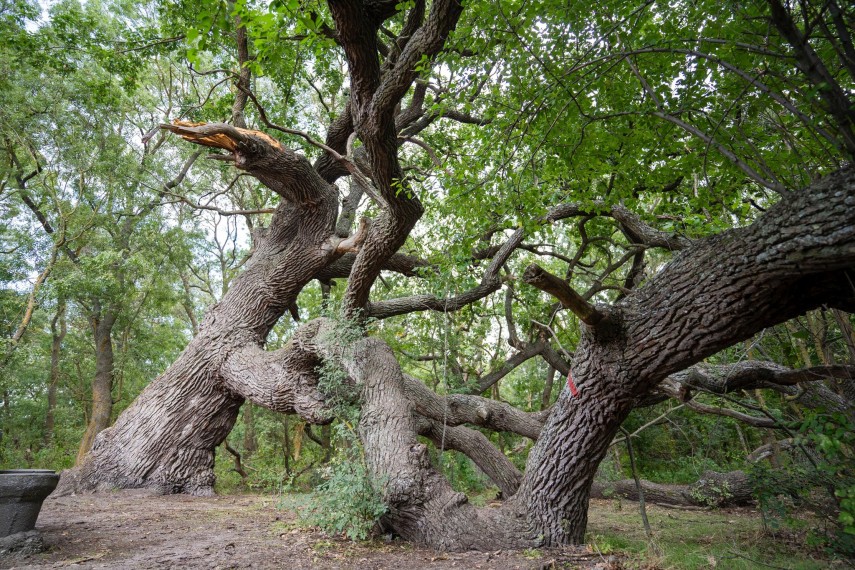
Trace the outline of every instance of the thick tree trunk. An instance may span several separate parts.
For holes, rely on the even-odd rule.
[[[477,509],[469,504],[465,495],[454,491],[446,480],[430,463],[426,446],[417,440],[417,422],[411,401],[406,396],[403,374],[390,348],[379,339],[369,338],[361,341],[354,347],[353,356],[343,363],[347,371],[363,388],[363,402],[359,431],[365,450],[366,461],[389,510],[384,517],[385,524],[406,539],[448,550],[492,549],[530,546],[536,542],[530,535],[528,521],[520,514],[498,509]]]
[[[119,416],[114,426],[98,434],[91,451],[75,469],[63,473],[58,493],[107,488],[148,487],[168,493],[212,494],[214,481],[213,468],[214,449],[228,436],[244,398],[281,412],[296,412],[310,422],[326,421],[313,370],[318,361],[300,347],[302,336],[298,335],[288,347],[270,354],[260,349],[269,331],[313,275],[342,254],[350,244],[331,237],[338,207],[335,190],[318,176],[305,159],[262,134],[222,125],[195,127],[176,125],[168,127],[196,143],[231,150],[230,158],[240,167],[251,172],[282,196],[281,203],[250,264],[221,301],[208,312],[198,334],[173,364],[146,388],[137,400]],[[310,325],[305,334],[315,334]]]
[[[597,469],[618,429],[634,406],[635,398],[631,383],[614,373],[620,365],[620,343],[611,342],[596,343],[591,339],[584,340],[577,349],[572,375],[579,391],[575,398],[565,385],[537,442],[530,452],[525,475],[520,489],[512,500],[527,513],[532,525],[547,545],[583,542],[587,522],[588,495]]]
[[[583,541],[589,494],[596,469],[606,452],[610,441],[636,401],[668,376],[762,330],[823,304],[852,306],[855,296],[845,272],[855,266],[855,172],[851,168],[822,180],[792,199],[778,204],[751,226],[722,233],[687,248],[648,283],[609,309],[601,323],[587,329],[575,355],[572,373],[580,395],[573,397],[566,385],[529,458],[523,482],[513,501],[524,506],[533,525],[548,545]]]

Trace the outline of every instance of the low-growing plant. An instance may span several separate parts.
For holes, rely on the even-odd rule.
[[[344,459],[339,459],[329,466],[326,480],[311,494],[309,504],[300,513],[300,517],[308,524],[319,527],[330,534],[343,535],[352,540],[365,540],[379,519],[387,510],[377,489],[379,482],[373,482],[363,462]]]
[[[351,356],[354,344],[364,335],[364,324],[356,320],[335,319],[335,328],[327,329],[321,341],[331,354],[318,369],[319,378],[318,389],[324,394],[329,412],[334,421],[333,428],[333,441],[337,454],[322,471],[323,482],[310,493],[308,503],[296,508],[302,520],[306,523],[320,528],[331,534],[343,535],[352,540],[365,540],[386,510],[380,491],[384,483],[371,477],[367,467],[361,442],[356,431],[360,417],[360,387],[350,379],[340,362]]]
[[[754,466],[750,472],[752,482],[767,528],[794,527],[794,511],[807,508],[820,515],[830,524],[825,528],[815,528],[809,533],[808,540],[810,544],[828,549],[831,554],[848,558],[855,557],[855,471],[853,467],[853,453],[855,449],[855,428],[849,418],[839,413],[832,414],[812,412],[799,423],[799,433],[796,439],[797,449],[790,464],[773,469],[760,465]]]

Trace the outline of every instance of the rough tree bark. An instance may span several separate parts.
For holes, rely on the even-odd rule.
[[[76,464],[80,464],[92,446],[96,436],[110,425],[113,401],[112,395],[114,366],[114,358],[112,334],[117,315],[115,311],[109,308],[102,310],[100,301],[96,299],[93,305],[93,313],[89,318],[92,329],[95,347],[96,368],[91,387],[92,400],[90,410],[89,419],[79,447]]]
[[[212,493],[214,448],[227,436],[244,399],[283,412],[295,412],[309,422],[324,422],[323,398],[317,389],[317,365],[324,359],[337,360],[362,389],[363,405],[359,431],[370,471],[383,483],[380,490],[389,509],[384,521],[402,537],[443,549],[502,548],[574,543],[583,541],[591,484],[613,436],[634,405],[666,378],[759,331],[823,304],[848,310],[855,307],[855,295],[844,273],[855,266],[855,172],[851,169],[826,178],[770,209],[754,224],[704,240],[682,243],[683,252],[648,282],[610,307],[592,307],[575,295],[567,306],[588,316],[571,370],[579,395],[564,387],[534,445],[518,490],[500,509],[476,509],[432,467],[418,433],[436,437],[431,410],[436,402],[410,388],[390,348],[379,338],[360,339],[345,356],[324,343],[326,320],[305,323],[286,347],[270,353],[262,349],[267,334],[309,280],[318,276],[346,252],[355,253],[344,298],[346,315],[372,314],[383,317],[416,310],[422,302],[369,305],[369,292],[381,269],[391,260],[421,214],[420,200],[404,186],[397,157],[396,109],[416,78],[417,64],[437,53],[463,9],[454,0],[435,0],[426,16],[422,1],[410,13],[394,55],[380,68],[376,35],[383,20],[395,11],[396,2],[329,2],[350,70],[351,99],[346,111],[328,132],[328,153],[313,166],[265,134],[221,124],[165,126],[191,142],[228,150],[221,158],[250,173],[281,196],[281,202],[249,265],[221,301],[209,311],[197,335],[174,364],[145,390],[113,427],[101,433],[80,467],[62,476],[63,491],[109,487],[155,487],[165,492]],[[347,239],[336,234],[337,194],[329,184],[346,172],[363,177],[380,212],[372,224]],[[447,416],[527,425],[529,418],[460,398]],[[370,178],[342,154],[352,131],[363,141]],[[499,267],[522,239],[521,229],[495,254]],[[475,300],[500,287],[488,272]],[[508,491],[515,487],[515,476],[493,462]],[[472,446],[461,431],[454,445]],[[450,310],[440,302],[433,310]]]
[[[769,326],[784,321],[824,303],[851,307],[855,297],[845,275],[855,262],[855,173],[850,169],[828,177],[788,201],[780,203],[749,227],[728,231],[688,247],[650,281],[607,310],[605,318],[596,326],[588,328],[575,354],[572,372],[580,393],[575,399],[565,387],[531,454],[522,486],[514,499],[525,504],[533,524],[549,544],[583,541],[587,517],[588,492],[596,469],[614,435],[636,401],[665,378]]]
[[[208,312],[197,335],[172,366],[153,382],[117,420],[115,425],[98,435],[91,451],[78,467],[63,476],[59,492],[116,487],[151,487],[167,492],[182,492],[203,495],[213,493],[213,449],[225,439],[245,398],[252,398],[255,403],[283,412],[296,412],[309,421],[324,422],[321,398],[311,374],[279,375],[286,368],[275,361],[292,359],[313,364],[299,349],[299,334],[285,350],[267,354],[260,348],[273,325],[294,301],[300,290],[318,271],[352,248],[355,242],[337,238],[332,234],[337,212],[337,195],[304,158],[263,134],[225,125],[190,126],[170,125],[165,127],[199,144],[230,150],[230,154],[222,156],[253,174],[283,198],[246,271],[234,283],[223,299]]]

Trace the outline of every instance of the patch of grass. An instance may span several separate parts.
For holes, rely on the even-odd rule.
[[[590,502],[587,542],[593,550],[606,554],[619,551],[629,556],[628,568],[650,568],[651,563],[657,568],[687,570],[717,568],[732,570],[750,570],[773,567],[795,570],[817,570],[829,567],[830,561],[817,553],[777,539],[764,531],[760,514],[745,510],[709,511],[686,511],[648,506],[648,516],[653,532],[653,544],[648,544],[636,503],[600,500]]]
[[[337,545],[333,542],[328,540],[320,540],[313,544],[312,550],[317,553],[322,554],[332,550],[336,549]]]
[[[475,492],[467,493],[468,501],[474,506],[479,507],[483,507],[496,499],[499,490],[495,487],[489,487],[479,492]]]
[[[271,524],[270,529],[271,534],[278,535],[286,534],[291,532],[295,530],[299,530],[306,527],[295,520],[291,521],[278,521]]]

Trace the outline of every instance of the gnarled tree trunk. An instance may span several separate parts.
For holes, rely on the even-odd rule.
[[[430,466],[424,446],[418,442],[416,413],[403,376],[389,348],[377,338],[359,342],[346,369],[363,387],[365,401],[360,429],[370,470],[384,482],[383,492],[390,509],[386,522],[404,537],[445,549],[489,548],[582,542],[593,476],[618,428],[637,401],[666,377],[758,331],[824,303],[849,308],[854,296],[844,273],[855,261],[855,173],[848,171],[828,177],[789,202],[779,204],[751,226],[696,243],[646,285],[603,313],[605,318],[587,329],[574,358],[572,377],[579,391],[575,397],[565,385],[531,453],[519,491],[500,509],[475,509]],[[323,397],[315,390],[315,368],[322,358],[337,358],[318,340],[321,321],[305,324],[286,348],[266,353],[260,345],[275,320],[283,314],[305,282],[341,252],[329,242],[334,220],[334,196],[327,190],[327,209],[295,205],[285,200],[255,260],[222,301],[210,311],[198,334],[174,365],[156,380],[110,429],[103,432],[81,468],[62,477],[65,488],[149,486],[168,492],[211,493],[213,448],[225,438],[244,398],[279,411],[295,411],[309,421],[323,421]],[[428,414],[430,401],[418,404]]]
[[[98,434],[91,451],[78,467],[62,476],[59,492],[100,488],[151,487],[170,493],[212,494],[214,449],[228,435],[245,398],[280,412],[296,412],[309,421],[323,422],[322,397],[316,392],[312,360],[304,358],[297,339],[277,353],[266,353],[261,348],[271,328],[314,274],[345,252],[349,243],[331,235],[338,210],[335,190],[314,171],[306,159],[282,147],[265,135],[220,124],[202,128],[174,126],[168,127],[200,143],[232,151],[230,157],[240,167],[250,171],[281,195],[282,201],[248,268],[235,282],[223,299],[209,311],[197,334],[173,365],[157,378],[117,420],[114,426]],[[283,364],[292,359],[306,368],[290,373]]]
[[[249,266],[219,303],[211,309],[187,349],[97,440],[79,468],[63,475],[63,490],[109,487],[156,487],[166,492],[211,493],[214,448],[227,436],[244,399],[283,412],[295,412],[311,423],[325,420],[323,398],[317,389],[317,365],[324,360],[336,360],[362,389],[363,405],[359,429],[368,465],[390,510],[384,521],[403,537],[442,549],[499,548],[578,543],[584,539],[589,496],[594,475],[619,427],[634,406],[667,377],[759,331],[822,304],[844,308],[855,308],[855,292],[844,273],[855,266],[855,172],[851,169],[825,179],[772,208],[753,225],[693,243],[664,241],[686,249],[655,277],[608,308],[592,307],[577,294],[564,303],[587,323],[573,361],[572,378],[579,393],[564,386],[531,452],[517,492],[499,509],[476,509],[432,467],[418,433],[432,433],[432,425],[421,420],[442,421],[449,415],[490,426],[499,422],[534,435],[528,418],[503,411],[494,404],[472,405],[472,400],[446,400],[450,414],[437,415],[432,397],[410,388],[390,348],[379,338],[360,339],[345,356],[325,343],[325,320],[303,324],[287,347],[270,353],[262,349],[267,333],[308,281],[323,274],[347,251],[355,251],[344,299],[344,315],[386,317],[427,306],[450,311],[449,304],[423,295],[406,302],[368,303],[371,286],[417,222],[423,207],[406,186],[397,159],[398,135],[418,118],[421,104],[414,95],[415,118],[399,105],[416,78],[420,63],[436,54],[455,25],[463,6],[453,0],[435,0],[425,16],[425,2],[415,0],[392,56],[379,66],[377,36],[381,23],[395,12],[395,3],[329,1],[350,70],[351,98],[347,109],[329,130],[326,152],[315,167],[265,134],[225,125],[174,125],[166,127],[192,142],[230,151],[225,157],[278,193],[283,199]],[[347,239],[336,235],[337,196],[329,183],[349,171],[381,210],[373,224]],[[499,249],[475,292],[455,298],[460,307],[499,289],[498,271],[521,241],[525,229],[519,229]],[[495,457],[485,453],[482,461],[508,491],[512,491],[520,477]],[[345,153],[351,132],[360,137],[369,176]],[[455,441],[463,448],[474,444],[462,436]],[[614,207],[611,216],[628,216]]]

